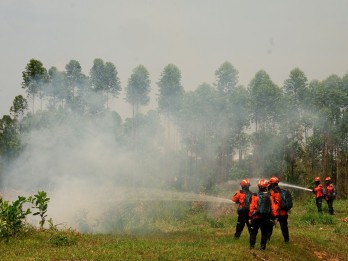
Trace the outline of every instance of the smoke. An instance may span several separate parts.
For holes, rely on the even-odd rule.
[[[8,167],[2,183],[4,198],[33,195],[40,190],[46,191],[50,200],[47,216],[52,218],[55,223],[63,223],[69,226],[77,226],[78,215],[88,215],[91,220],[97,220],[99,215],[110,207],[110,202],[116,202],[139,199],[144,195],[139,194],[139,189],[143,187],[161,187],[168,179],[165,166],[160,163],[163,156],[163,148],[158,145],[163,143],[160,133],[160,125],[152,114],[152,124],[142,125],[138,119],[136,130],[126,130],[116,121],[112,113],[106,113],[97,117],[99,118],[73,115],[62,115],[57,112],[54,118],[51,113],[43,114],[35,117],[41,117],[41,126],[44,122],[45,127],[35,127],[23,137],[24,150],[12,165]],[[159,192],[156,198],[160,198]]]

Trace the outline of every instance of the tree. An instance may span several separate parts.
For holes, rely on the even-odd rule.
[[[69,92],[68,96],[70,97],[74,97],[76,96],[75,89],[80,89],[81,84],[83,84],[83,81],[85,77],[83,73],[82,72],[82,68],[79,62],[75,60],[71,60],[65,67],[66,71],[66,83],[69,90]]]
[[[22,72],[22,76],[23,80],[22,84],[22,88],[26,89],[26,91],[29,97],[31,97],[33,102],[32,106],[32,110],[34,113],[35,96],[38,94],[42,93],[42,89],[45,83],[47,83],[48,77],[47,71],[43,66],[42,62],[38,60],[32,59],[31,59],[29,63],[27,65],[25,71]]]
[[[83,113],[85,109],[87,101],[86,100],[87,97],[89,84],[88,83],[88,77],[82,73],[82,68],[79,62],[75,60],[71,60],[65,67],[66,71],[66,102],[72,111],[77,111]]]
[[[253,170],[255,175],[264,175],[267,170],[267,166],[271,166],[270,172],[276,170],[275,166],[279,166],[279,160],[277,152],[281,143],[280,142],[278,136],[276,138],[278,126],[283,114],[282,108],[283,96],[281,89],[277,85],[273,83],[269,76],[264,70],[258,71],[252,80],[249,85],[251,117],[255,124],[256,131],[253,136],[254,154],[253,152],[254,162]]]
[[[126,101],[132,105],[133,111],[133,119],[136,114],[138,114],[139,109],[139,106],[143,105],[147,105],[150,100],[149,96],[150,90],[150,83],[149,74],[147,70],[143,65],[140,65],[134,69],[132,74],[128,80],[128,84],[126,88]]]
[[[67,96],[66,79],[66,75],[64,72],[60,72],[57,68],[53,66],[48,70],[49,80],[49,85],[47,92],[48,96],[52,97],[51,104],[54,108],[56,107],[56,103],[57,101],[61,101],[63,103]]]
[[[296,106],[298,108],[299,108],[303,107],[303,103],[306,97],[308,89],[308,80],[304,73],[298,68],[294,68],[290,73],[289,78],[284,81],[284,85],[285,93],[291,97],[291,99]]]
[[[237,86],[238,82],[238,72],[233,66],[230,62],[224,62],[215,73],[215,74],[217,81],[217,89],[218,89],[220,93],[224,94],[230,92]]]
[[[108,98],[109,94],[110,94],[115,97],[117,97],[122,89],[120,81],[118,77],[118,73],[114,64],[110,62],[106,62],[105,65],[105,81],[106,105],[108,110]]]
[[[265,71],[261,70],[255,74],[255,76],[252,80],[249,85],[250,100],[251,104],[252,118],[256,125],[256,130],[257,132],[259,127],[264,130],[267,126],[270,128],[275,127],[274,125],[279,119],[281,115],[282,93],[281,89],[275,84],[273,83],[268,74]]]
[[[342,113],[348,104],[348,95],[345,90],[344,83],[340,77],[336,75],[332,75],[320,83],[310,85],[313,99],[313,103],[318,114],[315,124],[316,131],[322,138],[322,167],[323,175],[330,175],[335,176],[336,168],[334,160],[337,149],[340,134],[338,135],[340,128],[340,123],[342,119]]]
[[[24,116],[24,112],[28,109],[28,103],[26,99],[21,95],[17,95],[19,96],[16,96],[13,102],[13,104],[10,109],[10,113],[13,117],[14,119],[19,120],[19,118]]]
[[[181,83],[181,73],[179,69],[174,64],[168,64],[164,69],[161,75],[161,77],[158,83],[159,91],[159,97],[158,101],[159,109],[168,116],[178,112],[180,110],[182,103],[184,91],[183,87]]]
[[[16,120],[11,118],[9,115],[4,115],[0,121],[0,155],[4,156],[6,158],[11,159],[19,153],[21,146],[20,138],[18,129],[18,125]]]
[[[112,96],[117,96],[121,90],[121,86],[120,81],[118,77],[118,73],[115,66],[110,62],[104,63],[102,59],[98,58],[94,60],[93,66],[90,71],[90,79],[91,85],[95,95],[96,101],[102,102],[104,105],[104,100],[106,100],[106,106],[108,109],[108,97],[111,93]],[[101,96],[105,94],[105,99]]]

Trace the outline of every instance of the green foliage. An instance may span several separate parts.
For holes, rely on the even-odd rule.
[[[38,191],[38,193],[33,196],[35,197],[31,198],[30,199],[34,206],[33,208],[38,210],[32,214],[35,215],[33,216],[39,215],[41,219],[39,223],[41,228],[43,228],[44,225],[46,220],[47,215],[46,214],[48,206],[48,202],[50,201],[50,198],[47,197],[47,193],[44,191]]]
[[[156,225],[159,229],[150,233],[142,233],[129,235],[125,233],[117,234],[80,234],[70,229],[62,230],[32,230],[19,240],[12,240],[6,244],[0,244],[1,261],[14,260],[255,260],[253,259],[275,261],[280,259],[285,260],[345,260],[348,247],[346,243],[348,228],[348,224],[345,212],[347,201],[338,201],[336,205],[337,215],[328,217],[334,219],[333,224],[324,220],[330,215],[323,213],[322,222],[313,224],[305,224],[301,219],[301,215],[312,212],[313,202],[303,198],[297,202],[289,217],[290,242],[285,244],[278,224],[274,229],[271,240],[267,244],[266,251],[260,251],[256,248],[253,252],[249,250],[249,236],[246,227],[238,241],[233,238],[237,217],[236,213],[218,216],[211,216],[207,207],[201,211],[194,213],[190,212],[175,222],[163,216],[156,218]],[[190,208],[190,204],[177,203],[171,202],[167,208],[164,203],[160,210],[179,208]],[[145,211],[153,212],[160,204],[148,203],[143,206]],[[137,206],[137,213],[143,213],[138,203],[131,207]],[[257,242],[257,248],[261,240],[258,235]]]
[[[14,159],[19,153],[22,147],[21,140],[21,138],[19,132],[18,124],[16,119],[12,119],[9,115],[4,115],[0,120],[0,156],[2,156],[5,158],[10,159]]]
[[[212,228],[223,228],[225,227],[223,223],[223,222],[220,221],[214,218],[208,218],[209,223]]]
[[[158,105],[160,110],[166,114],[169,115],[175,114],[181,109],[184,92],[183,87],[181,83],[181,73],[178,67],[172,64],[168,64],[164,69],[161,75],[161,78],[158,83],[159,90],[159,94]]]
[[[331,225],[335,224],[335,220],[333,217],[333,216],[325,214],[320,214],[313,212],[315,213],[307,213],[303,215],[300,219],[300,221],[307,225],[321,225],[319,224],[326,225]]]
[[[46,215],[49,199],[46,192],[42,191],[38,191],[36,195],[27,198],[23,196],[18,196],[18,199],[11,203],[8,201],[0,199],[0,237],[8,241],[10,237],[16,236],[27,229],[27,224],[24,222],[29,214],[33,214],[34,216],[39,215],[41,219],[39,223],[42,230],[45,223],[47,215]],[[37,210],[36,212],[32,213],[29,206],[25,210],[25,204],[30,203],[34,206],[30,207]],[[54,228],[52,219],[49,219],[50,228]]]
[[[248,176],[248,172],[244,169],[241,168],[237,166],[232,166],[230,170],[230,178],[233,180],[238,179],[242,179]]]
[[[49,240],[49,243],[55,246],[72,246],[77,244],[77,238],[76,236],[71,234],[72,233],[64,233],[64,231],[62,232],[58,232],[58,233],[53,235]]]
[[[131,104],[132,104],[134,113],[138,113],[139,106],[146,105],[148,104],[150,100],[149,96],[150,90],[150,84],[149,73],[145,66],[141,65],[140,65],[134,69],[128,81],[126,89],[126,101]]]
[[[3,238],[7,240],[12,236],[14,236],[23,231],[25,224],[25,219],[31,212],[29,208],[25,210],[23,204],[30,202],[27,198],[22,196],[18,196],[18,199],[10,203],[9,201],[3,200],[0,201],[0,238]]]

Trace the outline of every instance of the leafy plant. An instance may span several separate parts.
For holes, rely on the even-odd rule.
[[[77,238],[75,236],[64,234],[57,234],[50,238],[49,241],[52,245],[59,246],[68,246],[75,245],[77,242]]]
[[[8,238],[22,231],[24,227],[24,221],[27,215],[31,213],[30,209],[23,210],[23,205],[30,201],[26,197],[18,196],[18,199],[12,202],[12,204],[5,200],[0,200],[0,238],[5,238],[8,242]]]
[[[48,206],[48,202],[50,201],[50,198],[47,197],[47,193],[44,191],[38,191],[38,192],[32,199],[31,197],[31,201],[34,205],[34,207],[33,208],[38,210],[37,212],[33,213],[34,216],[39,215],[41,219],[39,223],[41,228],[42,229],[45,223],[47,215],[46,214]]]

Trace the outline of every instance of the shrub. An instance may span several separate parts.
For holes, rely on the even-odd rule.
[[[18,196],[18,199],[12,202],[12,204],[4,200],[0,200],[0,238],[6,239],[7,242],[10,237],[16,235],[24,229],[24,223],[26,216],[31,213],[30,209],[23,210],[23,205],[28,202],[29,202],[27,198],[22,196]]]

